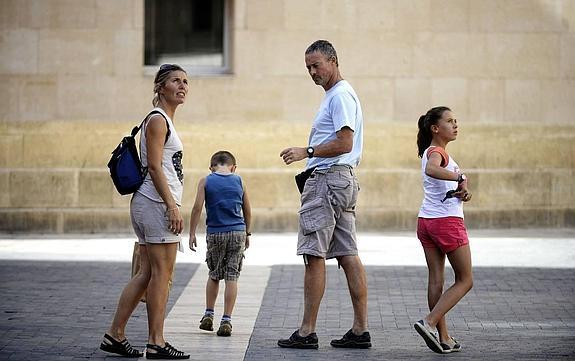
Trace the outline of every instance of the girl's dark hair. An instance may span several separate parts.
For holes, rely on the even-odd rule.
[[[431,144],[432,138],[431,126],[436,125],[443,115],[444,111],[451,111],[451,109],[447,107],[443,106],[440,106],[429,109],[425,115],[420,116],[418,123],[418,127],[419,129],[417,137],[418,155],[421,158],[424,152]]]
[[[218,151],[212,155],[210,162],[210,167],[213,167],[219,165],[236,165],[236,160],[232,153],[231,153],[227,151]]]
[[[159,103],[160,100],[159,95],[160,90],[164,85],[169,75],[173,71],[181,71],[186,73],[184,69],[180,66],[176,64],[164,64],[160,66],[160,67],[155,77],[154,82],[154,95],[152,103],[155,108]]]

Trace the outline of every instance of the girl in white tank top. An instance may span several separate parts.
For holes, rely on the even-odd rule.
[[[431,312],[414,324],[414,328],[422,337],[429,348],[436,353],[447,353],[461,351],[461,346],[448,332],[445,315],[471,288],[473,284],[469,243],[465,226],[463,222],[463,210],[462,203],[471,200],[471,194],[467,188],[467,179],[457,164],[446,152],[447,144],[456,139],[458,132],[457,122],[449,107],[437,107],[431,109],[424,115],[420,117],[418,124],[419,130],[417,138],[418,154],[422,159],[422,173],[424,193],[424,199],[419,213],[417,235],[423,247],[429,272],[427,302]],[[443,291],[445,260],[447,256],[455,274],[455,282],[447,291]]]

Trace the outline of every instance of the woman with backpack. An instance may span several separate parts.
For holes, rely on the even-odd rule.
[[[146,359],[188,359],[190,355],[176,349],[164,340],[164,322],[169,290],[168,283],[174,267],[177,249],[182,249],[180,244],[183,227],[183,220],[180,211],[183,189],[183,171],[182,166],[183,146],[174,126],[173,119],[177,107],[185,102],[189,86],[186,72],[180,66],[173,64],[164,64],[159,68],[154,81],[153,109],[143,122],[140,140],[140,149],[142,164],[147,170],[147,174],[142,185],[133,195],[130,206],[130,211],[133,228],[138,238],[140,255],[140,271],[126,285],[120,297],[113,321],[100,346],[102,350],[127,357],[140,357],[144,354],[131,346],[125,336],[125,327],[139,301],[146,291],[146,299],[149,335],[146,350]]]

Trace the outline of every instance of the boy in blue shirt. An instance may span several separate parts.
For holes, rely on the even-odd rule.
[[[200,330],[213,331],[214,308],[218,293],[220,280],[225,279],[224,312],[217,334],[219,336],[230,336],[232,331],[231,317],[237,294],[237,280],[241,270],[244,252],[249,246],[251,209],[245,187],[240,176],[234,174],[236,169],[236,159],[229,151],[218,151],[211,157],[210,166],[211,174],[199,180],[195,202],[191,212],[189,246],[194,252],[197,245],[195,232],[201,215],[204,200],[206,205],[206,238],[207,244],[206,261],[209,271],[209,275],[206,286],[206,308],[205,313],[200,322]]]

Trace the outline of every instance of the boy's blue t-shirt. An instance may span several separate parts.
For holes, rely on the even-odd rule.
[[[206,177],[205,186],[205,203],[207,216],[206,221],[208,234],[235,231],[245,231],[246,229],[244,218],[242,213],[243,197],[243,190],[241,177],[234,174],[224,174],[212,173]]]

